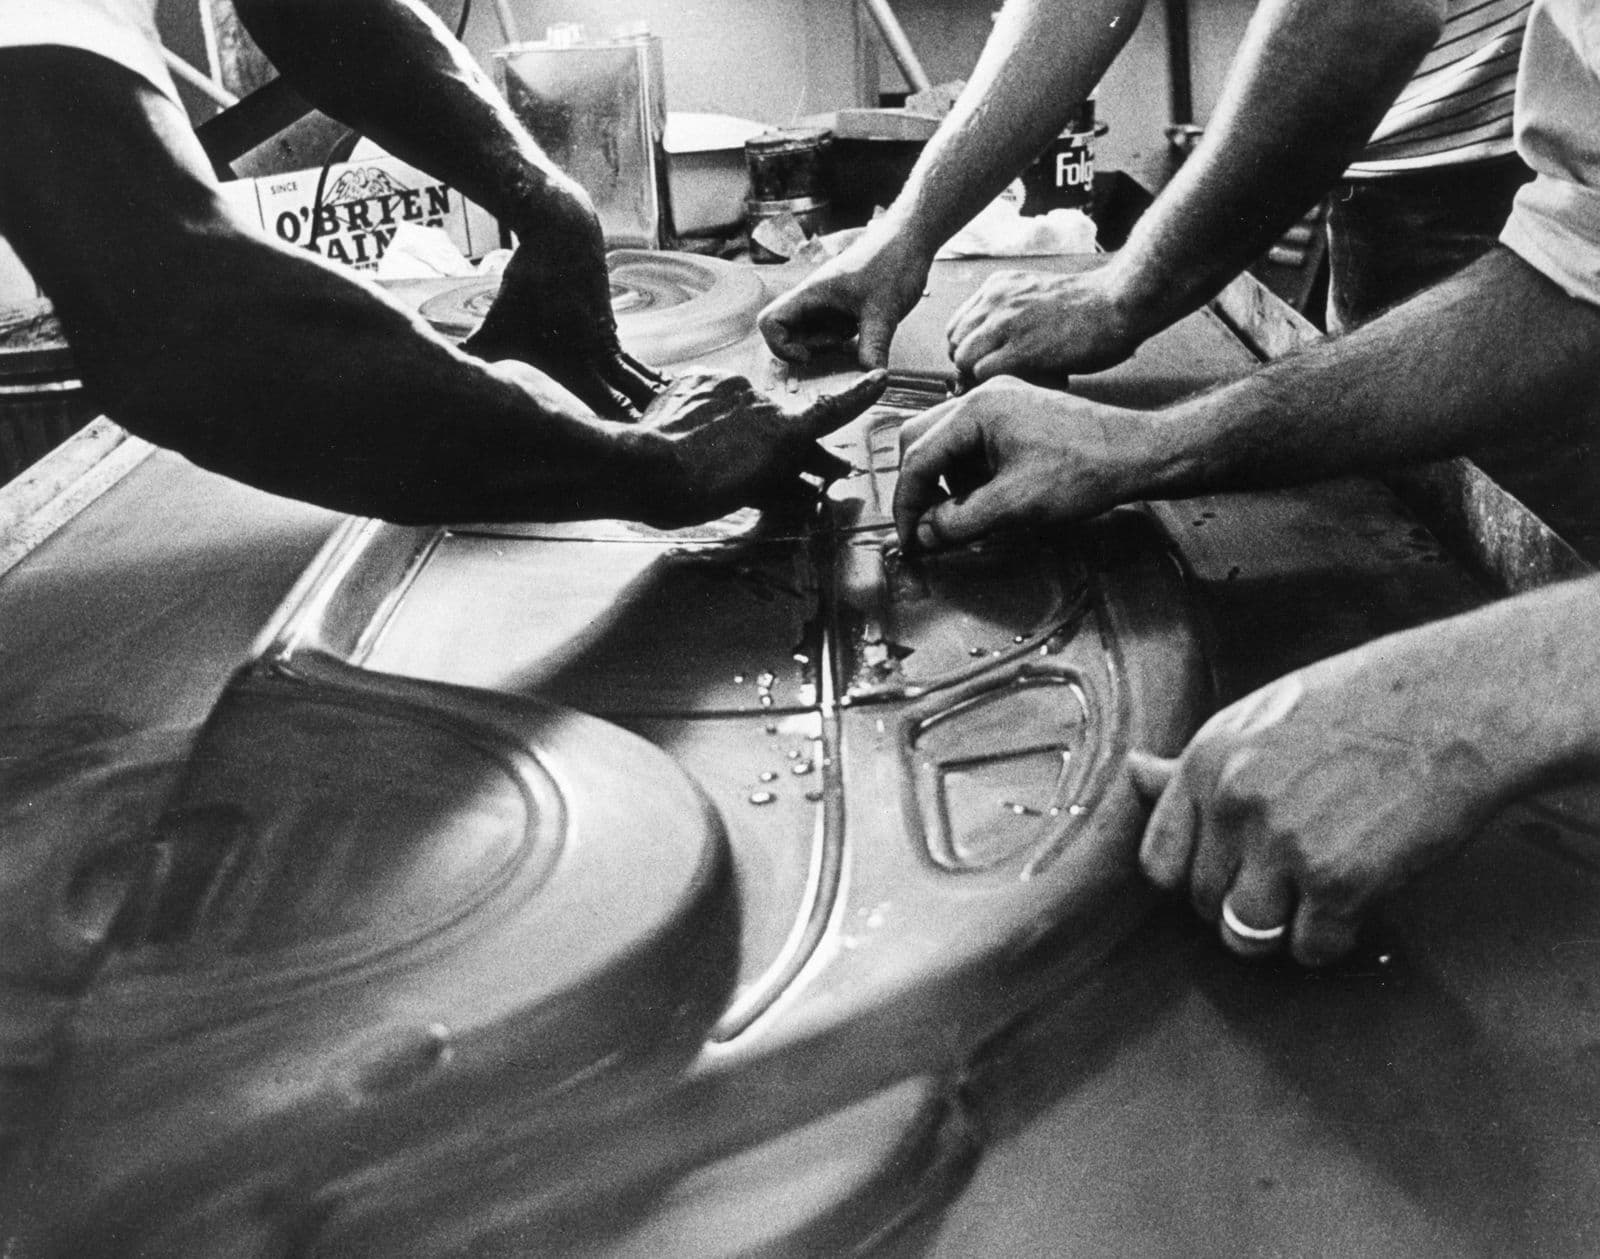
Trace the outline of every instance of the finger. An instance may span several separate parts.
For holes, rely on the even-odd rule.
[[[1152,802],[1157,800],[1176,775],[1180,763],[1177,758],[1165,758],[1135,749],[1129,749],[1125,762],[1135,789],[1145,799]]]
[[[992,533],[1008,518],[1006,497],[991,480],[965,496],[947,498],[932,505],[916,523],[917,547],[926,550],[946,549],[970,543]]]
[[[858,347],[858,360],[861,367],[867,371],[887,367],[890,349],[896,328],[896,322],[875,314],[867,317],[861,325]]]
[[[944,481],[950,492],[948,497],[952,500],[965,500],[977,493],[991,478],[992,474],[986,463],[977,459],[973,459],[949,466],[945,472]]]
[[[1287,943],[1294,902],[1294,887],[1282,868],[1257,857],[1242,862],[1222,903],[1218,927],[1224,945],[1240,957],[1257,958],[1275,954]]]
[[[666,378],[619,349],[607,364],[604,374],[608,384],[625,398],[637,411],[642,412],[667,385]]]
[[[758,326],[774,354],[793,362],[808,363],[816,352],[843,348],[857,333],[857,319],[848,312],[829,306],[802,305],[790,307],[779,302],[771,306],[758,317]]]
[[[1327,912],[1303,904],[1292,925],[1290,948],[1294,960],[1307,967],[1327,966],[1344,958],[1356,947],[1359,939],[1361,914],[1349,911]]]
[[[801,470],[830,482],[850,475],[854,471],[853,464],[814,443],[808,446],[802,458]]]
[[[1239,868],[1242,845],[1238,831],[1234,828],[1219,823],[1214,811],[1202,807],[1196,811],[1196,831],[1189,873],[1189,899],[1196,913],[1205,921],[1214,923],[1218,920],[1223,899]]]
[[[973,362],[971,366],[971,373],[975,380],[981,382],[1000,375],[1019,374],[1031,365],[1028,356],[1014,339],[999,345]]]
[[[981,285],[978,290],[966,298],[953,312],[946,325],[945,336],[948,348],[953,358],[955,349],[971,332],[980,318],[981,304],[985,289]]]
[[[573,380],[567,387],[591,409],[604,418],[616,421],[633,422],[640,418],[641,412],[626,395],[608,383],[598,365],[590,364],[573,375]]]
[[[767,308],[758,315],[758,329],[773,354],[786,361],[804,364],[810,360],[811,350],[799,336],[789,322],[789,314],[781,301]]]
[[[941,479],[947,467],[979,452],[981,448],[981,434],[962,409],[946,404],[931,410],[918,420],[903,426],[900,436],[901,460],[892,509],[902,548],[913,552],[920,547],[917,528],[924,514],[936,503],[948,496]]]
[[[803,412],[796,418],[806,436],[813,440],[820,439],[866,411],[882,394],[887,385],[888,372],[880,369],[868,373],[840,392],[824,396]]]
[[[960,341],[952,352],[952,360],[959,370],[973,373],[977,363],[1004,344],[1006,337],[1004,329],[991,321],[977,325]]]
[[[1181,759],[1176,770],[1169,778],[1146,825],[1140,849],[1140,864],[1150,882],[1165,890],[1177,891],[1187,879],[1198,831],[1197,807]]]

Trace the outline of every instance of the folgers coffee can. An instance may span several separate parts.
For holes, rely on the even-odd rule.
[[[1107,131],[1106,124],[1096,122],[1094,97],[1089,97],[1081,106],[1066,128],[1021,175],[1026,197],[1020,213],[1031,216],[1042,215],[1056,209],[1079,209],[1086,213],[1091,213],[1094,175],[1094,139]]]

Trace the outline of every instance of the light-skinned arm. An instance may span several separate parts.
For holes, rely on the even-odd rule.
[[[1104,267],[1074,276],[1010,271],[992,277],[953,314],[947,333],[955,365],[981,380],[1004,373],[1098,371],[1126,358],[1140,343],[1209,301],[1320,198],[1355,158],[1442,28],[1443,0],[1265,0],[1256,10],[1202,141]]]
[[[1303,964],[1329,963],[1352,948],[1360,920],[1374,902],[1420,868],[1464,843],[1487,815],[1510,799],[1568,775],[1600,769],[1600,649],[1592,628],[1600,607],[1600,583],[1589,579],[1368,645],[1288,676],[1228,708],[1205,725],[1176,763],[1132,756],[1135,779],[1157,804],[1141,848],[1143,867],[1157,885],[1187,894],[1232,950],[1249,957],[1287,946]],[[1119,411],[1001,378],[914,421],[904,431],[895,518],[906,547],[933,548],[963,542],[1000,527],[1059,525],[1125,501],[1281,485],[1449,453],[1498,437],[1558,432],[1595,414],[1600,309],[1571,297],[1507,249],[1496,250],[1452,279],[1343,339],[1320,345],[1204,395],[1155,412]],[[1259,931],[1286,928],[1277,940],[1239,935],[1220,916],[1225,901],[1238,921]]]
[[[762,313],[760,327],[776,355],[804,363],[815,351],[839,348],[858,335],[857,358],[864,367],[884,366],[895,328],[920,298],[936,250],[982,208],[1059,133],[1129,38],[1141,15],[1144,0],[1008,0],[964,91],[913,169],[906,186],[886,213],[867,227],[864,237]]]
[[[1140,863],[1154,884],[1187,895],[1201,917],[1216,924],[1225,945],[1242,956],[1263,956],[1285,946],[1302,965],[1334,962],[1355,946],[1361,922],[1378,901],[1422,869],[1464,846],[1495,811],[1524,795],[1600,771],[1600,640],[1592,630],[1600,608],[1600,579],[1590,578],[1537,592],[1371,643],[1283,677],[1220,712],[1202,727],[1176,763],[1136,754],[1129,759],[1136,783],[1156,804],[1143,838]],[[1263,941],[1235,931],[1220,914],[1225,901],[1239,923],[1260,930],[1285,925],[1282,939]]]
[[[1573,298],[1503,246],[1446,281],[1348,336],[1309,348],[1233,383],[1156,411],[1111,408],[1003,376],[922,415],[902,429],[902,470],[894,510],[905,544],[935,546],[966,542],[997,528],[1080,520],[1124,501],[1276,486],[1448,455],[1497,438],[1557,431],[1594,406],[1595,362],[1600,359],[1600,309]],[[958,499],[948,496],[949,483],[971,488]]]

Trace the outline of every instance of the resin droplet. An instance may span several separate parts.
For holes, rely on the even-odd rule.
[[[1002,802],[1001,809],[1017,816],[1039,816],[1039,810],[1025,804],[1014,802]]]
[[[803,776],[811,774],[814,768],[813,763],[809,760],[801,760],[791,766],[791,773],[796,776]]]
[[[774,793],[767,791],[758,791],[750,794],[748,800],[750,804],[758,806],[764,806],[774,803],[777,798]]]
[[[733,681],[735,685],[740,685],[744,684],[746,680],[746,676],[741,673],[736,673],[733,677]]]
[[[971,646],[968,650],[968,655],[975,658],[987,656],[988,650],[981,646]]]
[[[824,797],[824,793],[820,790],[814,790],[806,791],[804,798],[807,802],[814,803],[818,803],[822,801]]]
[[[760,772],[759,778],[761,782],[768,783],[776,781],[779,776],[777,772],[769,770]]]
[[[764,671],[757,675],[756,683],[759,688],[766,689],[770,689],[776,681],[776,677],[774,673],[770,671]]]

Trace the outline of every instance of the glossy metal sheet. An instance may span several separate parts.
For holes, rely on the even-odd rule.
[[[73,1052],[27,1160],[26,1234],[42,1253],[119,1254],[131,1240],[160,1254],[302,1254],[843,1253],[871,1245],[950,1196],[974,1163],[982,1126],[959,1085],[975,1054],[1016,1015],[1063,992],[1137,921],[1147,902],[1132,872],[1139,808],[1120,769],[1128,746],[1175,750],[1209,701],[1181,574],[1147,515],[1127,510],[1073,532],[998,541],[912,564],[898,553],[886,517],[901,409],[877,408],[832,441],[861,472],[781,518],[752,513],[672,534],[617,522],[425,529],[353,521],[334,538],[280,611],[200,736],[138,876],[73,1017]]]

